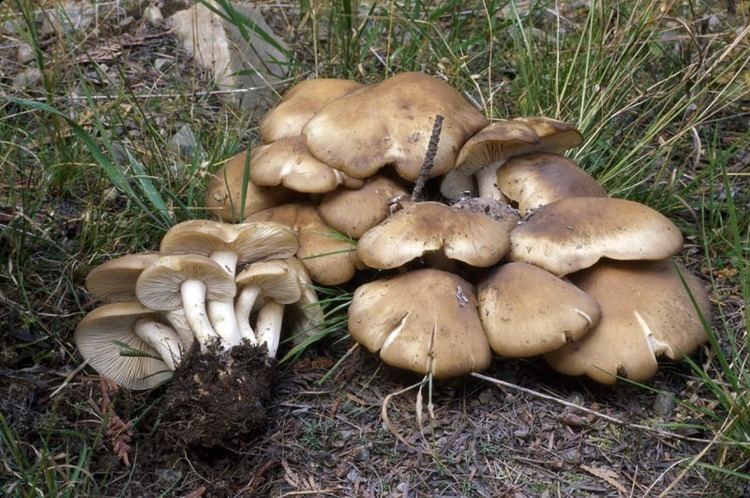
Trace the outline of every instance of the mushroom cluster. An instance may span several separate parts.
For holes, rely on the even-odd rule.
[[[175,225],[162,238],[159,251],[131,254],[107,262],[93,269],[86,278],[87,289],[95,299],[106,303],[85,316],[78,325],[74,339],[82,355],[92,367],[118,384],[133,389],[148,389],[168,380],[195,342],[200,351],[222,353],[242,344],[265,346],[269,358],[274,358],[278,348],[285,305],[301,307],[306,318],[295,325],[301,330],[312,327],[322,319],[322,313],[309,277],[303,266],[293,256],[298,250],[297,235],[286,226],[271,222],[232,224],[203,220],[192,220]]]
[[[549,118],[527,117],[491,122],[445,82],[421,73],[403,73],[371,86],[345,80],[309,80],[294,86],[264,118],[260,128],[262,145],[229,161],[213,178],[206,195],[206,207],[224,221],[275,222],[291,228],[300,239],[296,255],[315,282],[325,285],[344,285],[358,272],[366,282],[355,289],[347,323],[353,339],[391,365],[440,378],[459,376],[487,368],[494,354],[503,357],[543,356],[552,368],[569,375],[586,375],[601,383],[613,383],[620,376],[640,382],[655,374],[659,355],[678,361],[707,339],[703,325],[711,313],[707,295],[700,281],[671,259],[681,251],[683,240],[679,229],[667,218],[643,204],[609,197],[599,184],[564,153],[584,140],[576,127]],[[411,184],[430,179],[431,199],[419,202]]]

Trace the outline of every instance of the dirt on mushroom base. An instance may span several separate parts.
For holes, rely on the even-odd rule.
[[[184,362],[180,364],[168,387],[160,412],[160,429],[165,439],[185,449],[199,451],[220,448],[234,449],[264,430],[267,419],[267,407],[271,394],[274,378],[274,368],[269,362],[266,348],[245,343],[235,347],[223,354],[213,351],[202,353],[195,346],[190,352]]]

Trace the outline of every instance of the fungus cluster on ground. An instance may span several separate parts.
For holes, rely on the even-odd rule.
[[[164,238],[159,252],[127,256],[93,269],[86,283],[92,295],[108,303],[85,317],[76,331],[76,342],[90,365],[122,386],[138,389],[151,387],[171,377],[195,340],[201,352],[227,357],[225,371],[238,367],[227,353],[244,345],[263,344],[272,358],[278,350],[283,307],[298,302],[307,329],[323,319],[312,285],[349,285],[353,293],[347,326],[353,339],[391,365],[443,379],[486,369],[493,358],[543,356],[552,368],[569,375],[586,375],[601,383],[614,383],[619,375],[641,382],[655,373],[659,355],[678,360],[706,340],[701,318],[709,319],[708,297],[700,281],[671,259],[682,249],[682,234],[670,220],[643,204],[609,197],[599,184],[564,153],[584,141],[576,127],[547,118],[529,117],[490,122],[462,96],[442,80],[420,73],[403,73],[371,86],[345,80],[312,79],[294,86],[260,123],[261,145],[230,159],[209,181],[205,207],[223,222],[189,221],[173,227]],[[123,355],[123,350],[146,352],[142,355]]]
[[[205,204],[222,220],[276,221],[294,229],[301,239],[298,256],[318,284],[342,285],[360,273],[349,313],[349,332],[355,340],[389,364],[440,378],[457,376],[487,368],[493,353],[501,357],[543,356],[554,369],[569,375],[586,375],[602,383],[614,383],[618,375],[639,381],[654,375],[658,355],[678,360],[707,339],[699,314],[709,317],[710,308],[704,286],[671,258],[680,252],[684,239],[674,223],[644,204],[610,197],[594,179],[563,153],[584,141],[576,127],[547,118],[525,117],[489,123],[467,100],[443,81],[420,73],[404,73],[370,86],[339,80],[309,80],[291,89],[261,123],[261,144],[250,156],[237,156],[214,176]],[[428,180],[429,200],[410,197],[421,175]],[[437,115],[442,121],[434,151],[427,153]],[[250,178],[241,208],[243,171]]]

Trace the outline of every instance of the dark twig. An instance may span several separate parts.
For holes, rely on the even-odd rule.
[[[435,118],[435,121],[423,164],[414,186],[411,197],[412,201],[417,202],[422,200],[422,194],[425,184],[434,165],[434,162],[437,151],[443,120],[443,116],[438,114]]]

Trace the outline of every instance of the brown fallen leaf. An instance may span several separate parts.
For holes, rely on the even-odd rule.
[[[611,469],[602,467],[598,468],[592,467],[585,465],[580,465],[580,468],[594,476],[606,482],[618,490],[621,495],[625,496],[629,495],[626,489],[618,480],[618,474]]]

